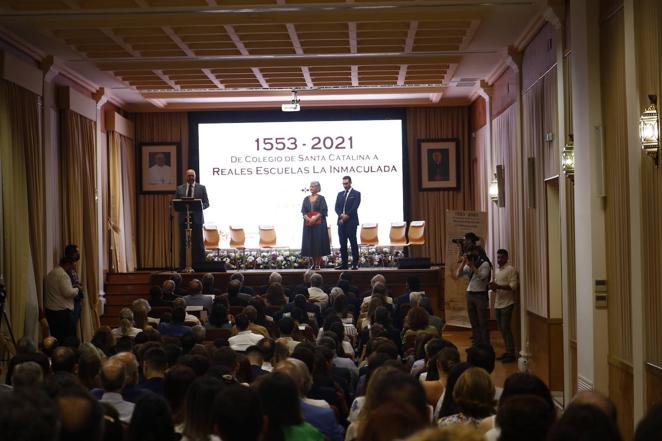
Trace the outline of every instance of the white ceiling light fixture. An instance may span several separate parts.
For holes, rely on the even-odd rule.
[[[293,93],[291,102],[290,103],[286,103],[281,105],[281,110],[284,112],[296,112],[300,111],[300,100],[298,97],[296,89],[295,89],[291,92]]]

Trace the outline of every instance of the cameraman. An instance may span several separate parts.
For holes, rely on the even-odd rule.
[[[483,343],[489,345],[490,343],[488,319],[489,321],[489,306],[488,287],[491,276],[491,265],[488,259],[484,258],[485,253],[480,246],[472,245],[467,248],[467,252],[463,254],[455,275],[458,278],[466,275],[469,279],[469,283],[467,287],[467,308],[472,330],[472,336],[473,344]]]

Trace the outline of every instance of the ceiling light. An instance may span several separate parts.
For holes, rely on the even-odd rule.
[[[657,95],[649,95],[650,106],[645,109],[640,118],[640,135],[642,148],[648,155],[654,159],[656,165],[658,164],[659,148],[659,119],[656,106],[657,100]]]
[[[290,103],[286,103],[281,105],[281,110],[284,112],[295,112],[300,111],[300,101],[298,97],[296,89],[291,92],[293,93],[291,102]]]

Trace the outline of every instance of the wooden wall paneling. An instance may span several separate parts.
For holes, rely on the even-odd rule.
[[[526,271],[525,285],[522,289],[527,298],[527,304],[528,310],[543,317],[548,317],[547,282],[547,265],[546,261],[547,253],[546,241],[541,239],[546,237],[545,185],[542,178],[543,172],[542,146],[543,142],[543,91],[541,82],[537,82],[523,95],[523,155],[527,160],[524,173],[535,178],[533,185],[527,185],[524,190],[524,199],[528,201],[524,217],[524,248],[526,252],[523,258],[522,271]]]
[[[473,148],[472,147],[473,165],[473,170],[475,178],[474,199],[477,210],[487,212],[491,203],[488,196],[488,184],[490,179],[490,174],[488,169],[489,165],[487,161],[488,153],[488,127],[484,125],[473,133],[471,137]]]
[[[662,211],[662,167],[657,167],[643,152],[641,156],[642,214],[642,236],[648,245],[642,250],[643,274],[644,327],[646,336],[645,355],[647,361],[658,366],[662,366],[662,292],[662,272],[659,265],[662,260],[662,224],[659,220],[659,215]],[[656,0],[635,0],[635,20],[639,95],[641,109],[647,104],[647,94],[654,94],[658,95],[658,104],[662,99],[662,72],[660,65],[662,42],[662,5]],[[662,382],[657,383],[653,381],[648,383],[647,392],[649,396],[654,392],[660,393]]]
[[[554,319],[548,319],[531,312],[528,313],[529,325],[529,350],[531,354],[529,361],[529,367],[533,373],[539,377],[554,391],[559,391],[563,390],[563,351],[562,324],[560,320]]]
[[[544,178],[549,179],[558,176],[560,163],[558,118],[557,89],[557,70],[552,68],[543,78],[543,126],[544,134],[551,134],[551,141],[545,141],[543,145]]]
[[[512,68],[507,68],[492,86],[492,97],[490,101],[491,107],[491,115],[493,119],[497,117],[514,103],[517,101],[518,88],[517,83],[518,83],[517,74]]]
[[[548,71],[556,62],[556,45],[558,44],[555,30],[552,24],[547,22],[523,51],[522,66],[522,88],[525,92]]]
[[[662,367],[651,363],[646,363],[646,408],[649,409],[654,405],[662,402]]]
[[[477,205],[474,196],[475,179],[472,175],[472,165],[470,160],[469,123],[469,107],[459,107],[455,108],[407,108],[407,136],[410,174],[411,214],[412,219],[426,219],[426,245],[414,248],[411,255],[420,256],[429,256],[434,263],[442,263],[445,257],[445,210],[475,210]],[[417,139],[458,138],[459,142],[461,158],[461,167],[460,188],[456,191],[420,191],[418,181],[419,170],[417,144]]]
[[[611,397],[617,409],[618,425],[625,441],[629,441],[633,439],[634,418],[633,411],[634,403],[633,380],[632,366],[621,360],[610,356],[609,363],[609,388]]]
[[[486,100],[481,96],[479,96],[470,104],[471,132],[474,133],[481,128],[486,125],[487,111],[487,104]]]
[[[630,276],[630,234],[629,211],[623,208],[629,206],[628,167],[628,152],[623,146],[627,144],[627,126],[625,108],[624,33],[624,17],[622,8],[618,13],[611,15],[609,19],[601,24],[601,66],[602,114],[604,127],[605,169],[606,202],[605,235],[611,239],[606,242],[607,286],[609,297],[608,319],[609,323],[609,352],[611,356],[632,363],[632,342]]]

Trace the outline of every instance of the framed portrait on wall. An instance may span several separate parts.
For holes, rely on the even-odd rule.
[[[176,191],[176,187],[181,180],[180,159],[180,144],[174,143],[141,144],[139,151],[139,176],[141,193],[172,193]]]
[[[419,190],[424,191],[447,190],[459,190],[460,186],[460,160],[459,143],[458,139],[432,139],[430,140],[418,140],[419,172]]]

